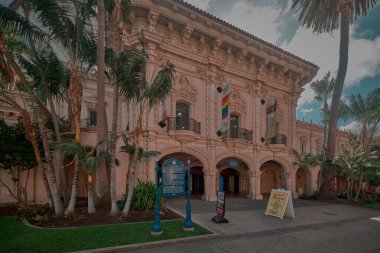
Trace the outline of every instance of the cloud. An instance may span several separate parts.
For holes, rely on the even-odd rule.
[[[351,122],[344,126],[342,126],[338,127],[342,130],[351,131],[357,133],[360,131],[361,125],[358,121],[353,121]]]
[[[191,0],[193,1],[189,1],[187,2],[205,11],[207,11],[209,6],[210,1],[213,1],[211,0]]]
[[[284,49],[302,57],[320,66],[320,70],[314,80],[318,80],[322,78],[327,71],[331,71],[335,76],[337,72],[339,57],[339,31],[335,31],[331,34],[327,33],[315,34],[310,30],[302,28],[299,28],[295,36],[289,44],[283,46]],[[346,78],[345,81],[345,88],[357,85],[365,78],[375,76],[380,70],[380,41],[380,37],[373,40],[368,40],[351,36],[349,50],[349,60]],[[310,103],[313,99],[313,93],[309,85],[307,85],[298,104],[301,105],[306,103]],[[355,31],[351,27],[350,32]]]
[[[303,115],[305,115],[314,111],[314,108],[305,108],[300,110]]]

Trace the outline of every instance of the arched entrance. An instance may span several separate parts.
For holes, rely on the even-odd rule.
[[[190,161],[190,190],[193,197],[198,197],[200,198],[204,193],[204,178],[203,167],[204,167],[201,161],[196,157],[192,155],[182,152],[177,152],[166,155],[159,160],[158,164],[159,164],[160,167],[164,161],[171,158],[175,158],[180,160],[184,163],[185,167],[186,170],[187,168],[188,161]],[[186,175],[186,180],[187,178],[187,173]]]
[[[267,161],[262,165],[260,169],[261,173],[260,180],[260,192],[263,197],[268,197],[270,194],[272,189],[284,188],[285,190],[286,186],[286,181],[284,175],[284,170],[282,166],[276,162],[274,161]]]
[[[217,163],[218,175],[216,179],[216,191],[220,190],[224,191],[228,194],[232,194],[242,196],[246,196],[249,191],[249,186],[248,167],[246,163],[239,159],[234,157],[229,157],[223,159]],[[223,188],[219,190],[220,184],[220,180],[223,180]]]

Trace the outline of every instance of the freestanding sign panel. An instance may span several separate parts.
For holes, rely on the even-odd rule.
[[[217,205],[216,212],[219,217],[223,218],[225,214],[225,193],[223,192],[218,192],[217,195]]]
[[[295,216],[292,202],[291,193],[290,191],[282,190],[277,190],[273,189],[271,192],[270,198],[265,212],[265,215],[270,215],[283,219],[284,215],[293,218],[295,218]]]
[[[185,170],[184,165],[182,161],[177,159],[168,159],[163,163],[162,168],[162,197],[170,197],[185,196]]]

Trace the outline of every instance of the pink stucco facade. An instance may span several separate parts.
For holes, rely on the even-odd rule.
[[[294,198],[303,193],[310,195],[316,190],[319,168],[299,170],[295,164],[292,150],[296,150],[300,153],[314,153],[323,143],[323,128],[314,124],[296,121],[296,106],[304,85],[310,82],[316,74],[319,67],[251,35],[181,1],[161,0],[162,1],[140,0],[134,2],[134,18],[131,26],[122,28],[124,46],[140,48],[143,41],[149,57],[147,73],[148,79],[155,74],[167,60],[177,66],[173,86],[166,100],[166,111],[169,119],[163,129],[158,124],[162,118],[162,105],[152,109],[145,115],[143,125],[144,131],[142,145],[145,150],[156,150],[162,154],[156,158],[161,162],[168,157],[177,157],[185,161],[190,160],[192,192],[209,201],[215,200],[220,178],[223,177],[225,191],[254,199],[260,199],[269,193],[272,188],[285,188],[291,190]],[[82,119],[91,118],[91,113],[95,110],[96,96],[96,80],[91,72],[85,84],[82,112]],[[136,108],[134,104],[122,103],[119,112],[119,133],[132,134],[136,119]],[[222,94],[216,89],[228,83],[230,87],[229,112],[230,129],[218,136],[218,130],[222,130]],[[118,158],[121,162],[117,172],[117,194],[120,198],[125,191],[128,156],[118,152]],[[137,176],[142,179],[154,181],[154,160],[146,160],[138,165]],[[29,196],[30,200],[43,201],[44,197],[41,183],[37,173],[30,181],[33,193]],[[95,144],[96,136],[95,130],[87,120],[83,126],[82,141],[87,145]],[[106,88],[106,107],[109,129],[111,126],[112,104],[112,88],[109,84]],[[338,135],[338,151],[341,144],[347,143],[350,137],[349,133],[340,131]],[[59,113],[62,117],[67,114],[67,105],[59,104]],[[5,188],[0,189],[0,200],[5,201],[8,197]],[[11,109],[1,109],[5,118]],[[123,141],[119,138],[117,146],[121,146]]]

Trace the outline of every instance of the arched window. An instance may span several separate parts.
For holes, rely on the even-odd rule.
[[[176,105],[176,129],[179,130],[189,130],[189,105],[185,103],[181,102],[177,102]]]

